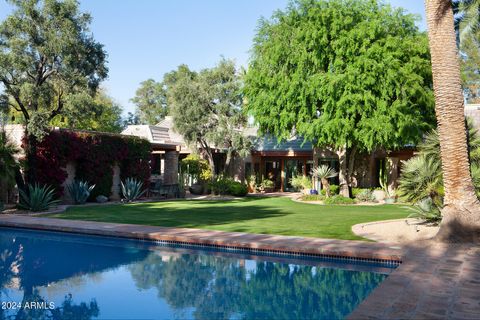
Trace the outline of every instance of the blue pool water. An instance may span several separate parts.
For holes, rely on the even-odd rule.
[[[147,242],[100,237],[0,228],[0,319],[340,319],[345,317],[386,278],[393,267],[363,263],[345,263],[340,260],[246,253],[216,250],[204,248],[166,246]]]

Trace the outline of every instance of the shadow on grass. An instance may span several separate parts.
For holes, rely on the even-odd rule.
[[[288,211],[282,209],[281,205],[273,206],[270,204],[267,206],[260,203],[262,199],[247,198],[240,200],[223,201],[221,200],[198,200],[172,201],[141,203],[123,205],[101,206],[79,207],[71,208],[64,213],[49,215],[49,217],[83,220],[138,224],[144,224],[169,227],[202,227],[210,225],[221,225],[242,222],[252,220],[257,220],[288,215]]]

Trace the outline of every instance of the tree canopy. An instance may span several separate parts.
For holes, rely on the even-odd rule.
[[[374,0],[298,0],[291,2],[286,11],[278,11],[269,19],[260,20],[252,51],[252,55],[245,81],[245,92],[248,103],[247,109],[254,117],[262,132],[267,132],[283,139],[297,133],[320,147],[330,147],[336,150],[353,148],[369,151],[379,148],[394,149],[418,141],[424,132],[435,125],[430,58],[427,36],[415,26],[416,17]],[[341,168],[340,177],[346,172]]]
[[[120,133],[124,126],[122,116],[123,108],[109,96],[104,89],[99,89],[93,98],[89,96],[85,97],[84,105],[86,106],[85,110],[77,110],[64,117],[58,117],[52,120],[51,124],[54,126],[63,127],[73,129],[89,130],[103,132]]]
[[[213,147],[227,150],[227,158],[225,168],[229,167],[230,161],[235,154],[244,151],[248,146],[247,140],[240,131],[242,126],[246,124],[246,119],[242,111],[243,98],[240,80],[233,61],[221,60],[216,67],[198,72],[192,71],[185,65],[180,66],[177,70],[165,75],[165,82],[167,86],[167,94],[170,114],[173,116],[175,129],[181,134],[187,142],[199,148],[209,162],[211,169],[215,174],[215,166],[213,160]]]
[[[135,97],[131,100],[136,106],[136,113],[138,114],[139,120],[142,123],[153,125],[157,124],[160,120],[164,118],[168,111],[167,108],[166,92],[163,83],[159,83],[152,79],[147,80],[142,82],[136,92]]]
[[[86,96],[93,96],[102,80],[107,76],[106,55],[102,44],[95,41],[88,28],[91,21],[89,14],[79,12],[77,0],[31,0],[27,1],[15,0],[8,0],[16,9],[0,25],[0,82],[4,88],[4,97],[2,98],[9,106],[22,114],[28,138],[26,151],[30,169],[34,172],[33,157],[36,141],[42,138],[50,121],[60,115],[79,114],[92,106],[84,103]],[[30,178],[34,180],[33,172]]]

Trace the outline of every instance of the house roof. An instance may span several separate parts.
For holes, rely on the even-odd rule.
[[[130,125],[125,129],[122,132],[123,135],[131,135],[145,138],[153,144],[151,145],[164,146],[180,146],[181,153],[190,153],[190,152],[182,136],[175,132],[173,128],[173,118],[170,116],[168,116],[156,125]]]
[[[311,151],[313,150],[313,146],[311,142],[306,141],[301,137],[294,137],[290,139],[286,140],[279,141],[276,137],[269,135],[261,137],[257,137],[254,141],[254,145],[253,147],[254,151],[258,151],[262,152],[269,151],[287,151],[300,152]]]

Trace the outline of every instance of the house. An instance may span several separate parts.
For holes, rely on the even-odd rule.
[[[312,168],[317,164],[321,165],[326,164],[339,171],[339,162],[337,154],[326,149],[314,148],[310,142],[305,141],[300,137],[293,137],[287,140],[279,141],[273,136],[259,136],[255,127],[248,127],[243,129],[243,134],[250,137],[254,143],[249,156],[235,159],[233,177],[239,181],[245,181],[249,176],[254,175],[261,179],[267,178],[273,181],[277,191],[293,191],[290,181],[293,176],[300,175],[310,176]],[[381,151],[377,151],[367,155],[358,154],[356,162],[356,171],[354,175],[354,185],[361,187],[379,187],[378,177],[381,166],[387,165],[390,187],[395,188],[401,165],[401,160],[405,160],[413,156],[413,149],[407,149],[400,151],[388,153]],[[175,145],[179,161],[192,152],[181,135],[175,132],[172,117],[168,116],[156,125],[130,125],[121,134],[143,137],[147,139],[155,146]],[[166,163],[167,152],[157,148],[153,155],[152,168],[152,180],[159,179],[169,176],[175,171],[174,162]],[[214,159],[218,173],[222,170],[225,154],[221,148],[215,148],[214,153]],[[319,181],[312,181],[312,188],[320,188]],[[334,178],[332,182],[338,185],[338,178]]]

